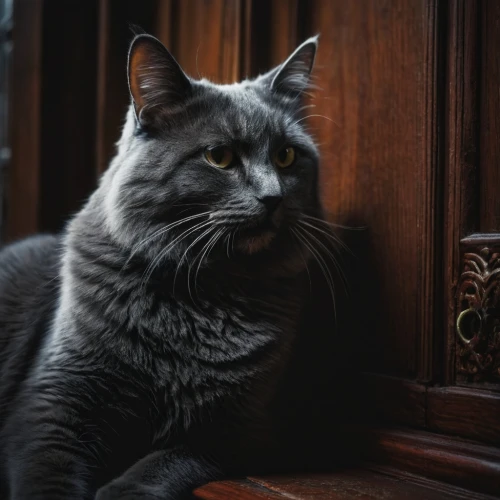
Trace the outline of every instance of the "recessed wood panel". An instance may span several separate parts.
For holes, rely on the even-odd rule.
[[[500,167],[499,163],[500,153],[500,96],[499,92],[500,78],[500,58],[497,53],[500,45],[500,3],[496,0],[484,0],[482,4],[481,77],[481,106],[480,110],[481,124],[480,158],[481,168],[480,180],[481,186],[481,217],[479,231],[484,232],[500,232]]]
[[[458,438],[452,438],[427,432],[412,430],[385,429],[377,432],[378,440],[378,447],[373,457],[377,464],[387,463],[407,472],[419,474],[447,483],[496,496],[500,490],[500,451],[496,448],[477,444],[471,441]],[[472,494],[472,498],[482,498],[478,495]]]
[[[371,262],[363,285],[371,291],[366,297],[374,305],[368,314],[369,302],[363,304],[366,318],[364,344],[359,347],[370,353],[367,360],[368,370],[403,376],[418,376],[423,380],[431,378],[432,336],[434,324],[434,281],[437,159],[437,113],[436,109],[437,65],[437,6],[435,1],[396,1],[364,2],[361,9],[358,2],[328,1],[309,2],[309,34],[320,33],[320,46],[315,74],[320,91],[316,93],[310,121],[322,150],[321,186],[324,204],[332,221],[367,226],[368,241],[365,247],[357,250],[361,266],[369,257]]]

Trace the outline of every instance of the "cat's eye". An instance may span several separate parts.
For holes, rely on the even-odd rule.
[[[205,156],[208,162],[215,166],[219,168],[225,168],[229,167],[233,163],[234,155],[231,149],[225,146],[216,146],[218,147],[208,148],[205,152]]]
[[[288,146],[280,149],[275,155],[274,159],[277,166],[281,168],[285,168],[291,166],[294,162],[296,157],[296,153],[294,147]]]

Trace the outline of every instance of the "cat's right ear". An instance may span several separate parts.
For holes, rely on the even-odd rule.
[[[129,89],[133,103],[137,120],[141,126],[153,126],[157,121],[160,111],[167,114],[182,106],[191,93],[192,89],[189,79],[175,59],[159,40],[150,35],[140,34],[134,38],[130,47],[128,59],[128,77]]]

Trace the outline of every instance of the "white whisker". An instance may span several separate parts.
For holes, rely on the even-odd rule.
[[[318,263],[321,269],[329,287],[332,299],[334,314],[335,322],[337,317],[336,309],[335,296],[335,292],[333,278],[327,265],[320,253],[316,250],[314,246],[306,237],[308,233],[305,234],[301,231],[306,231],[299,227],[301,226],[296,226],[294,230],[296,231],[305,246],[307,247]]]
[[[204,226],[209,222],[203,221],[188,229],[182,233],[168,244],[148,266],[144,272],[143,277],[145,276],[141,283],[141,286],[147,282],[150,278],[154,270],[157,265],[177,243],[197,230]]]
[[[175,290],[175,286],[177,275],[184,259],[187,255],[190,249],[199,241],[212,230],[212,229],[214,225],[213,221],[208,229],[207,229],[192,242],[185,251],[182,256],[177,266],[176,272],[174,276],[173,285],[173,293]],[[208,224],[212,221],[209,221],[205,224]],[[203,226],[199,228],[197,229],[202,229]]]
[[[205,251],[204,252],[199,260],[196,272],[194,278],[194,286],[196,292],[197,290],[196,283],[199,272],[203,261],[208,255],[211,250],[215,245],[219,238],[226,230],[227,229],[220,229],[220,230],[215,233],[215,234],[209,241],[205,247]]]
[[[340,246],[354,257],[355,257],[354,253],[351,250],[339,237],[332,232],[329,232],[324,229],[318,227],[303,220],[298,220],[299,223],[315,230],[326,236],[328,238],[335,244]]]
[[[328,249],[322,241],[304,228],[303,228],[309,235],[313,240],[317,242],[319,246],[323,249],[330,258],[336,270],[342,281],[346,295],[349,295],[348,289],[348,285],[347,280],[341,266],[340,265],[333,255]],[[318,229],[315,227],[310,225],[314,229]]]

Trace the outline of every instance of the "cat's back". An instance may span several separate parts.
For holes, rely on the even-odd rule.
[[[0,249],[0,425],[2,418],[2,406],[9,403],[36,356],[39,346],[56,305],[59,285],[60,249],[60,239],[54,236],[45,235],[28,238]]]

